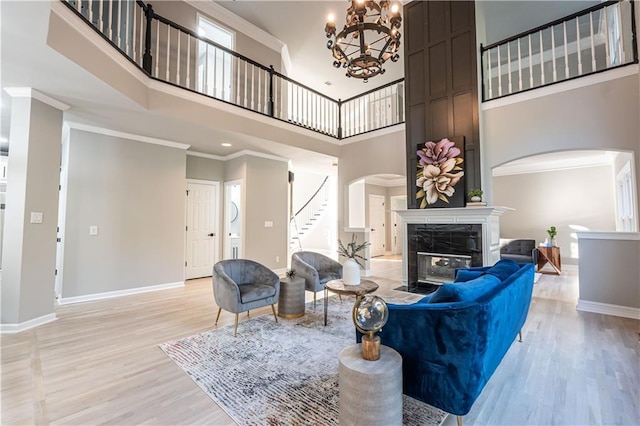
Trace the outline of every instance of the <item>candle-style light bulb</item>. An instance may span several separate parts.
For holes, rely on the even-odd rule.
[[[397,4],[393,4],[391,8],[391,12],[394,14],[396,14],[398,12],[399,8]]]
[[[327,17],[328,22],[334,22],[335,18],[334,14],[332,13],[330,13]]]

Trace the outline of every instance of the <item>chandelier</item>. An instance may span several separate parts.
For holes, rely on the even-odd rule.
[[[386,71],[381,66],[389,59],[395,63],[399,58],[398,51],[400,44],[400,34],[401,18],[398,5],[391,5],[389,0],[352,0],[346,14],[346,26],[337,34],[333,15],[329,15],[325,28],[326,35],[329,40],[326,45],[332,52],[334,59],[333,65],[337,68],[344,67],[347,71],[346,76],[362,79],[366,83],[368,79]]]

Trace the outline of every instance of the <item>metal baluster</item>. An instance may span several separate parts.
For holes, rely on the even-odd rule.
[[[122,19],[121,13],[122,5],[119,1],[118,4],[118,15],[117,19],[118,27],[118,36],[117,41],[118,39],[117,46],[121,49],[122,49],[121,42],[121,38],[122,28],[121,24],[122,22],[121,17]]]
[[[82,1],[83,0],[76,0],[76,7],[78,12],[82,13],[81,7]]]
[[[492,78],[491,69],[492,71],[491,62],[491,53],[490,55],[491,49],[487,50],[487,54],[488,60],[487,58],[488,68],[488,86],[489,98],[490,100],[493,96],[492,89],[493,91],[492,84]]]
[[[177,29],[177,36],[178,40],[177,42],[176,69],[176,84],[180,85],[180,76],[181,54],[181,31]]]
[[[209,63],[209,44],[205,42],[205,54],[203,71],[202,78],[202,93],[204,94],[208,94],[208,85],[209,87],[208,77],[209,71],[208,73]]]
[[[131,41],[132,50],[133,54],[132,57],[135,63],[136,61],[137,63],[136,47],[136,43],[135,39],[137,27],[137,22],[136,15],[137,5],[134,1],[133,10],[133,20],[132,18],[133,23],[132,34],[133,38]]]
[[[518,66],[519,86],[519,91],[523,91],[522,76],[522,72],[521,51],[521,39],[517,39],[518,45]]]
[[[605,44],[606,66],[608,69],[611,65],[610,50],[609,30],[608,25],[608,18],[607,9],[606,7],[602,9],[602,13],[604,14],[604,22]]]
[[[497,58],[498,84],[498,97],[502,96],[502,88],[501,67],[501,63],[500,46],[498,46],[497,49]]]
[[[127,0],[125,3],[126,7],[125,24],[125,41],[126,51],[127,55],[130,55],[131,51],[131,45],[129,33],[130,21],[130,11],[129,13],[130,8]],[[134,6],[135,8],[135,4],[134,2]]]
[[[103,8],[104,10],[103,0],[99,0],[99,28],[100,32],[103,32],[104,25],[103,20]]]
[[[156,38],[156,59],[155,76],[158,77],[159,75],[159,37],[160,21],[156,21],[157,25]]]
[[[551,32],[552,56],[553,82],[557,81],[556,57],[555,50],[555,35],[554,26],[550,27]]]
[[[270,102],[269,90],[270,72],[268,71],[263,71],[263,72],[265,76],[265,83],[263,87],[264,93],[263,93],[265,101],[264,110],[265,114],[269,114]]]
[[[190,49],[191,43],[191,35],[187,33],[187,53],[186,74],[186,87],[190,89],[190,56],[191,56],[190,52],[191,48]]]
[[[140,18],[140,25],[139,44],[139,48],[140,62],[143,62],[143,56],[144,52],[143,45],[144,38],[145,20],[144,22],[145,16],[144,11],[145,10],[141,9]]]
[[[578,68],[578,76],[582,75],[583,71],[582,66],[582,54],[581,56],[580,34],[579,17],[576,17],[576,26],[577,42],[577,46]]]
[[[597,65],[595,51],[594,37],[593,28],[593,13],[591,12],[589,13],[590,27],[590,41],[591,45],[592,67],[592,72],[595,72],[597,68]]]
[[[507,54],[508,74],[508,87],[509,93],[512,93],[512,82],[511,61],[511,53],[510,44],[511,43],[507,42]]]
[[[244,80],[244,101],[243,105],[246,109],[247,103],[247,82],[248,74],[247,67],[247,63],[245,60],[244,65],[245,65]]]
[[[236,103],[237,105],[241,105],[240,100],[240,90],[241,72],[240,61],[239,57],[235,57],[235,69],[237,70],[236,81]]]
[[[87,3],[88,13],[88,17],[89,21],[93,24],[93,2],[94,1],[90,0]],[[80,2],[82,1],[80,0],[79,0]]]
[[[171,26],[167,25],[167,35],[166,56],[166,72],[165,70],[166,81],[170,81],[170,30]]]
[[[222,54],[222,61],[221,68],[222,72],[221,85],[222,85],[221,92],[221,99],[226,100],[227,100],[226,95],[226,64],[227,63],[226,58],[227,53],[223,49]]]
[[[531,36],[529,33],[528,38],[528,42],[529,62],[529,70],[530,84],[530,88],[533,88],[534,84],[533,75],[532,46],[531,40]]]
[[[218,70],[217,60],[218,52],[218,48],[215,46],[213,46],[214,51],[213,56],[213,64],[212,71],[207,73],[206,77],[208,81],[212,76],[211,80],[213,81],[211,94],[209,95],[215,97],[213,98],[218,98],[217,94],[218,92],[217,84]],[[208,62],[208,56],[207,59]]]
[[[567,35],[566,24],[566,20],[563,24],[564,45],[565,66],[565,79],[568,79],[570,75],[569,69],[568,56]]]
[[[109,0],[109,16],[108,23],[109,37],[108,35],[109,40],[113,41],[113,31],[112,27],[113,13],[113,0]],[[79,4],[80,0],[78,0]]]
[[[543,44],[542,31],[540,31],[539,34],[540,45],[539,47],[540,55],[541,81],[541,85],[545,85],[544,62],[544,49]]]

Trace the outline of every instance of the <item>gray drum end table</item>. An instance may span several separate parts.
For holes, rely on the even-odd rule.
[[[280,278],[280,289],[278,305],[278,316],[288,319],[297,318],[304,316],[305,310],[305,279],[301,277],[295,277],[291,278]]]

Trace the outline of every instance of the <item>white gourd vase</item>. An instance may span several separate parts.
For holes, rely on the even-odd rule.
[[[344,284],[349,285],[360,285],[360,266],[354,259],[350,258],[344,262],[343,267],[343,280]]]

